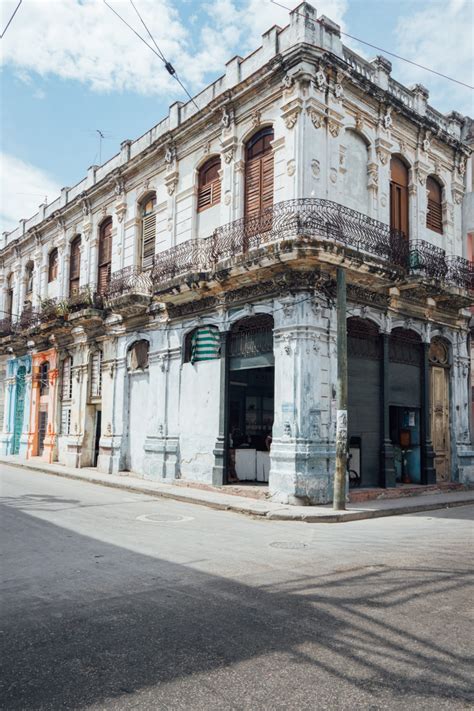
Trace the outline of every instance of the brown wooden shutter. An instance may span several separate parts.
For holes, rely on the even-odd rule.
[[[221,198],[221,182],[219,174],[221,163],[219,157],[214,157],[205,163],[201,168],[199,172],[198,185],[198,194],[197,207],[198,211],[202,211],[219,203]]]
[[[442,195],[442,190],[440,184],[433,178],[429,177],[427,180],[428,202],[427,210],[426,225],[428,228],[441,234],[443,233]]]
[[[142,268],[147,269],[151,268],[153,264],[153,260],[155,252],[156,226],[156,213],[152,213],[144,216],[142,223]]]
[[[260,159],[254,159],[247,163],[245,177],[245,217],[249,218],[259,213],[261,208],[261,194],[262,190],[261,175],[261,163]]]
[[[261,160],[262,184],[262,190],[261,209],[263,210],[273,206],[274,186],[274,162],[273,151],[264,156]]]
[[[252,218],[273,205],[274,180],[274,160],[273,151],[270,144],[273,137],[272,129],[264,129],[249,141],[247,149],[247,159],[245,173],[245,218]]]
[[[391,162],[390,203],[390,224],[392,228],[401,231],[408,239],[409,229],[409,214],[408,191],[408,170],[404,163],[397,157],[392,157]]]
[[[81,237],[76,237],[71,244],[70,261],[69,295],[73,295],[79,291],[80,277],[80,259]]]
[[[100,230],[98,262],[98,290],[99,294],[104,294],[107,287],[110,281],[111,271],[112,239],[112,220],[110,219],[103,223]]]

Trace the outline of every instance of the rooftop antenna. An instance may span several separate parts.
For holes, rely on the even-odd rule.
[[[101,154],[102,140],[104,140],[106,138],[105,133],[98,129],[95,129],[96,133],[97,131],[99,142],[99,165],[101,165]]]

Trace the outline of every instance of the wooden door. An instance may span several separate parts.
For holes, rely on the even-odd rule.
[[[77,237],[71,242],[70,261],[69,293],[70,296],[78,293],[80,281],[80,267],[81,245],[81,237]]]
[[[98,267],[98,283],[97,290],[100,295],[104,295],[110,282],[111,272],[112,244],[112,219],[107,219],[101,226],[99,240]]]
[[[409,218],[408,189],[409,179],[408,170],[404,163],[397,157],[392,157],[391,162],[390,203],[390,226],[394,229],[401,231],[407,238],[409,233]]]
[[[431,433],[433,448],[435,455],[434,463],[436,472],[436,480],[441,482],[446,481],[450,481],[450,444],[449,421],[449,370],[442,367],[433,365],[431,368]]]
[[[273,139],[273,129],[266,128],[256,134],[247,144],[245,176],[245,216],[246,220],[244,249],[248,246],[247,241],[252,235],[270,230],[272,225],[272,217],[270,209],[273,205],[274,181],[274,158],[271,143]]]

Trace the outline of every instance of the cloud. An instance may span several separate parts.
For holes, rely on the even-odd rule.
[[[144,94],[177,94],[177,84],[168,74],[162,64],[100,0],[24,0],[22,7],[22,16],[1,43],[1,60],[27,81],[31,74],[46,76],[51,75],[80,82],[99,92],[130,90]],[[138,0],[137,6],[165,56],[171,61],[192,92],[200,89],[216,71],[224,70],[225,62],[235,54],[245,54],[259,46],[261,34],[274,24],[285,25],[289,22],[288,11],[266,0],[218,0],[201,3],[196,21],[196,12],[181,17],[174,0]],[[348,0],[323,0],[318,3],[318,14],[327,14],[337,21],[342,21]],[[110,0],[110,4],[145,37],[146,33],[129,2],[122,0]],[[282,0],[290,7],[297,6],[295,0]]]
[[[472,30],[474,15],[472,0],[444,0],[440,2],[433,2],[425,9],[400,19],[396,28],[397,52],[404,56],[425,66],[469,84],[473,85],[473,74],[472,55],[473,45]],[[439,110],[446,112],[453,110],[473,114],[472,91],[403,62],[394,63],[394,74],[407,84],[421,83],[429,89],[430,93],[429,103]]]
[[[20,219],[31,216],[38,211],[38,205],[42,203],[47,195],[49,203],[59,195],[61,186],[46,172],[14,156],[4,153],[0,153],[0,234],[4,231],[10,231],[16,228]]]

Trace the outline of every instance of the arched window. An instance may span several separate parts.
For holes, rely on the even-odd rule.
[[[274,137],[273,127],[266,127],[258,132],[247,142],[246,149],[245,184],[245,214],[247,218],[257,215],[267,208],[272,207],[273,203],[274,181],[274,158],[271,143]]]
[[[104,294],[110,282],[111,270],[112,242],[112,218],[108,218],[100,225],[99,237],[98,260],[98,283],[97,290],[100,295]]]
[[[443,232],[442,196],[442,187],[435,177],[428,177],[426,187],[427,187],[428,199],[426,222],[426,227],[442,235]]]
[[[56,280],[58,275],[58,251],[55,247],[49,254],[48,263],[48,284]]]
[[[149,348],[149,342],[144,339],[134,342],[129,350],[128,357],[128,366],[131,371],[145,370],[148,366]]]
[[[90,359],[90,398],[101,398],[102,374],[102,352],[98,350],[92,353]]]
[[[409,180],[408,169],[404,162],[399,158],[395,156],[391,158],[390,168],[391,172],[390,193],[390,226],[394,229],[401,231],[407,238],[409,233],[408,190],[408,186]]]
[[[25,269],[25,299],[31,302],[33,288],[34,270],[34,266],[33,262],[28,262]]]
[[[155,251],[156,229],[156,194],[154,193],[144,200],[141,205],[142,225],[141,265],[143,269],[147,269],[152,268]]]
[[[49,389],[49,361],[44,361],[39,368],[39,372],[38,376],[39,380],[39,392],[40,396],[48,395]]]
[[[367,168],[368,166],[368,149],[367,144],[361,135],[352,130],[347,130],[344,135],[345,159],[344,188],[344,201],[347,206],[364,214],[368,214],[369,203],[368,182]]]
[[[7,280],[6,302],[5,311],[5,317],[11,320],[13,315],[13,302],[14,290],[13,286],[14,280],[13,274],[10,274]]]
[[[197,328],[187,334],[185,344],[185,354],[184,361],[193,363],[202,361],[213,360],[219,358],[220,352],[220,335],[217,327],[210,325],[205,325]]]
[[[202,211],[219,203],[221,199],[221,182],[219,174],[221,166],[220,157],[216,156],[211,158],[203,165],[199,171],[198,184],[198,211]]]
[[[69,285],[69,295],[71,296],[78,293],[80,282],[80,272],[81,250],[81,237],[77,235],[71,243],[70,252],[70,262]]]

